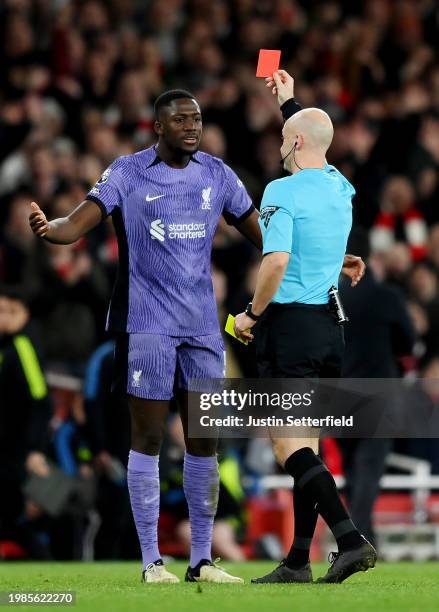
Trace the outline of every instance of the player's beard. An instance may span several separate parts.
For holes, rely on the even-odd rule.
[[[191,148],[190,150],[185,149],[182,147],[174,147],[175,156],[178,158],[190,155],[192,155],[198,152],[200,144],[200,142],[198,142],[195,148]]]

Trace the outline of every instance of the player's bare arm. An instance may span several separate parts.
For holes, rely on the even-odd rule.
[[[262,251],[262,237],[260,228],[258,222],[259,216],[259,212],[255,209],[249,216],[236,226],[236,229],[247,239],[259,250]]]
[[[69,216],[48,221],[45,214],[35,202],[31,202],[31,213],[29,217],[29,223],[31,228],[35,235],[55,244],[69,244],[76,241],[99,223],[102,219],[102,213],[98,205],[89,200],[84,200]]]

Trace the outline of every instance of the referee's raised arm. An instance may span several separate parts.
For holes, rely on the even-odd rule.
[[[301,105],[295,100],[295,84],[294,79],[289,73],[284,70],[278,70],[271,76],[266,78],[266,86],[272,90],[273,95],[276,95],[284,121],[285,122],[302,109]],[[360,257],[346,253],[342,266],[341,273],[350,278],[352,287],[355,287],[361,280],[365,273],[366,265]]]
[[[266,78],[266,86],[271,89],[273,94],[277,96],[278,101],[283,117],[284,121],[286,121],[296,113],[302,109],[301,105],[297,103],[294,97],[294,78],[287,72],[283,70],[278,70],[271,76]]]

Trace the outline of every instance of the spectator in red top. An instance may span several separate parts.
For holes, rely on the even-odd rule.
[[[385,182],[381,199],[381,209],[371,230],[371,240],[372,250],[376,252],[386,252],[392,248],[397,241],[406,242],[410,249],[413,260],[418,261],[425,258],[427,251],[428,231],[425,219],[415,205],[415,193],[411,182],[403,176],[392,176]]]

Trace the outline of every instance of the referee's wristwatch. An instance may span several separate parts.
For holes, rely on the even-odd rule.
[[[254,321],[256,322],[257,321],[261,318],[262,315],[255,315],[252,311],[252,302],[249,302],[245,310],[245,314]]]

